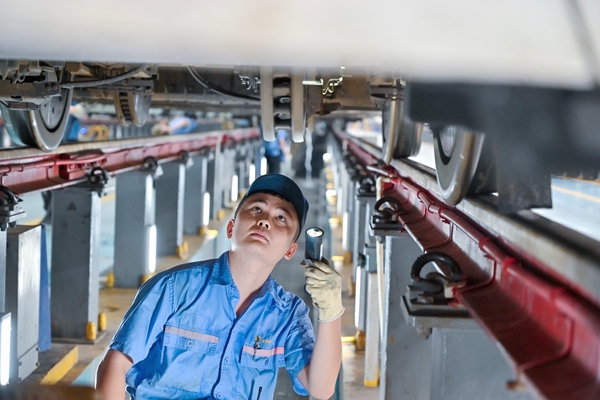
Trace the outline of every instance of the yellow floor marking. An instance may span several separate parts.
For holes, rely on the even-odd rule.
[[[378,385],[378,379],[374,379],[376,380],[364,380],[364,386],[367,387],[377,387]]]
[[[76,346],[68,353],[56,364],[52,367],[40,381],[41,384],[54,384],[58,382],[71,370],[74,365],[78,362],[79,358],[78,346]]]
[[[113,192],[114,193],[110,193],[103,197],[102,197],[101,201],[104,202],[112,201],[115,200],[116,196],[117,195]]]
[[[29,226],[36,226],[41,224],[43,219],[44,218],[36,218],[38,219],[31,220],[23,223],[22,225]]]
[[[577,197],[600,204],[600,198],[585,194],[575,191],[558,187],[552,185],[552,189],[557,191]]]

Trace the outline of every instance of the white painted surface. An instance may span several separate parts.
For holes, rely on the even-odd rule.
[[[268,65],[338,67],[374,67],[404,71],[414,79],[479,81],[584,88],[590,88],[594,79],[589,60],[575,28],[568,0],[373,0],[369,1],[345,0],[310,0],[298,1],[256,0],[189,1],[127,0],[83,1],[61,0],[15,0],[2,4],[3,21],[0,27],[0,58],[141,62],[207,65]],[[598,48],[600,34],[593,15],[599,13],[595,0],[580,0],[590,13],[588,34],[599,36],[589,39]]]

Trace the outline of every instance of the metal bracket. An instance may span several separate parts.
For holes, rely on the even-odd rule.
[[[378,242],[383,243],[386,236],[391,236],[396,237],[400,236],[403,231],[403,225],[398,220],[398,215],[404,210],[397,199],[391,196],[383,196],[375,203],[369,225],[369,234],[377,239]]]
[[[0,207],[0,230],[4,231],[7,230],[9,226],[15,226],[16,221],[25,217],[26,213],[20,205],[18,205],[22,200],[8,188],[4,186],[0,186]]]
[[[87,190],[95,192],[101,197],[102,197],[113,191],[115,186],[114,183],[114,179],[111,179],[109,174],[104,168],[100,167],[94,167],[86,173],[87,181],[75,186]]]
[[[13,84],[8,81],[0,80],[0,101],[7,103],[9,109],[12,108],[21,108],[15,104],[24,103],[29,103],[28,109],[37,109],[38,106],[51,97],[59,96],[61,92],[61,87],[58,83],[42,82],[36,82],[28,83],[28,82]]]
[[[407,322],[413,326],[419,333],[427,338],[431,333],[433,328],[473,329],[478,326],[470,317],[468,312],[464,306],[454,300],[454,289],[458,287],[464,287],[466,283],[465,277],[454,259],[445,253],[433,252],[420,255],[414,263],[410,271],[412,282],[407,289],[407,294],[402,297],[401,308]],[[424,266],[431,262],[445,264],[451,275],[448,277],[437,272],[429,272],[424,279],[420,277],[420,273]]]
[[[140,170],[143,171],[149,172],[155,179],[161,176],[162,176],[163,172],[162,168],[158,162],[158,158],[151,156],[150,157],[146,157],[143,162],[142,166]]]
[[[188,151],[182,150],[184,151],[179,152],[178,157],[178,161],[185,166],[186,169],[194,165],[193,160],[190,156]]]

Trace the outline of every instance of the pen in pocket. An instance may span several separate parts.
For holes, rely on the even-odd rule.
[[[261,395],[262,391],[262,387],[259,387],[258,392],[257,399],[255,400],[260,400]]]

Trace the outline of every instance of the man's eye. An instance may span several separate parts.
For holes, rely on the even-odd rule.
[[[281,221],[285,221],[286,220],[285,216],[281,215],[280,214],[277,218]]]
[[[255,206],[251,209],[253,209],[253,211],[261,211],[261,208],[257,206]]]

